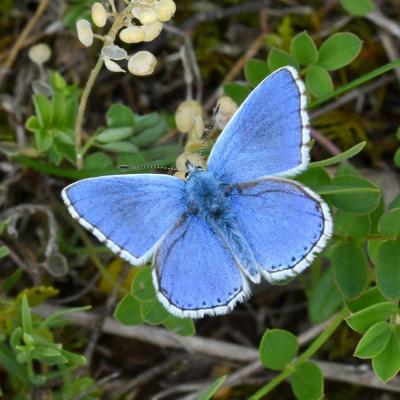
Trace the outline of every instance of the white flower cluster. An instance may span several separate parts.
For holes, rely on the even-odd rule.
[[[163,28],[163,23],[170,20],[173,16],[176,10],[176,3],[172,0],[131,0],[131,2],[126,1],[130,12],[125,16],[123,25],[119,32],[119,37],[122,42],[129,44],[144,42],[150,42],[159,36]],[[108,44],[102,48],[102,55],[107,69],[113,72],[126,72],[117,62],[127,59],[128,63],[127,68],[132,75],[143,76],[149,75],[154,71],[157,61],[154,55],[148,51],[141,51],[129,56],[125,50],[113,43],[105,42]],[[115,18],[115,12],[109,11],[99,2],[95,2],[92,7],[92,18],[94,25],[100,28],[104,27],[110,18]],[[77,21],[77,31],[80,42],[87,47],[91,46],[95,37],[90,22],[84,19]],[[113,1],[109,0],[113,9],[114,5]]]

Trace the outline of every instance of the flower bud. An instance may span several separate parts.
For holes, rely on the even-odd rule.
[[[201,115],[198,115],[194,117],[193,124],[192,128],[189,130],[188,134],[190,139],[201,139],[203,135],[204,131],[204,123],[203,119]]]
[[[188,100],[180,104],[176,112],[175,116],[175,120],[177,128],[180,132],[185,133],[189,132],[193,127],[195,123],[195,117],[202,117],[202,106],[196,101],[192,100]]]
[[[124,42],[129,44],[134,43],[138,43],[143,41],[145,37],[145,34],[142,28],[142,27],[135,26],[131,26],[122,30],[119,34],[120,39]]]
[[[150,8],[140,13],[139,18],[138,18],[141,24],[146,25],[144,24],[149,24],[154,23],[157,19],[157,17],[155,11],[152,9]]]
[[[91,25],[88,20],[83,19],[81,19],[77,21],[76,25],[78,37],[79,40],[84,46],[89,47],[92,45],[93,41],[93,34],[92,30]]]
[[[191,153],[195,153],[200,151],[203,145],[203,141],[201,140],[189,139],[186,143],[184,147],[184,151],[187,152]]]
[[[155,57],[151,52],[147,51],[140,51],[135,54],[129,58],[128,65],[128,69],[133,75],[140,76],[144,76],[149,75],[153,72],[156,65],[157,61]]]
[[[98,2],[94,2],[92,6],[91,13],[92,19],[94,23],[97,27],[104,27],[106,23],[108,18],[108,14],[106,10],[102,4]]]
[[[162,22],[156,21],[155,22],[141,26],[142,31],[143,29],[144,35],[144,41],[147,42],[151,41],[158,37],[162,30],[163,26]]]
[[[230,97],[226,96],[222,96],[218,101],[217,104],[219,108],[218,107],[218,112],[216,116],[216,125],[219,129],[223,129],[236,111],[238,107]]]
[[[31,47],[29,50],[28,57],[29,55],[30,60],[36,64],[41,65],[48,61],[51,56],[51,50],[49,46],[47,44],[43,43],[39,43]]]
[[[176,9],[176,5],[174,1],[172,0],[159,0],[156,5],[155,10],[156,15],[158,20],[162,22],[164,22],[168,21],[172,18],[175,13]]]
[[[125,73],[126,71],[119,66],[119,64],[112,60],[107,58],[104,58],[105,67],[110,71],[113,72],[121,72]]]
[[[185,180],[186,176],[186,172],[182,171],[178,171],[174,173],[174,176],[183,180]]]
[[[110,46],[104,46],[101,51],[104,58],[106,58],[114,60],[120,60],[127,59],[128,57],[126,50],[116,45],[112,45]]]

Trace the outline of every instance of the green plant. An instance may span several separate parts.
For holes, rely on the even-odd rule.
[[[254,59],[248,60],[245,66],[245,76],[249,86],[240,86],[236,84],[226,84],[224,88],[227,95],[231,97],[239,104],[245,99],[250,92],[252,87],[254,87],[262,80],[272,72],[283,66],[290,65],[299,70],[300,75],[304,77],[308,93],[316,98],[320,98],[333,92],[334,87],[330,72],[337,70],[350,64],[357,56],[361,50],[362,42],[357,36],[351,33],[345,32],[336,33],[327,38],[318,49],[310,35],[305,31],[298,34],[291,40],[290,47],[290,53],[278,48],[274,47],[270,50],[266,61]]]
[[[158,300],[152,282],[151,267],[147,266],[140,269],[132,281],[130,293],[126,294],[115,309],[114,315],[117,320],[122,324],[130,326],[145,323],[153,325],[163,325],[169,330],[181,335],[194,335],[195,329],[193,321],[189,319],[182,319],[168,313]]]
[[[141,116],[135,115],[130,108],[121,104],[114,104],[108,110],[106,116],[107,127],[99,129],[86,143],[82,150],[84,158],[84,169],[95,170],[111,168],[115,165],[144,165],[153,161],[159,162],[160,164],[173,162],[182,150],[178,144],[163,144],[159,143],[160,139],[167,133],[168,125],[165,117],[156,112]],[[115,162],[107,153],[117,156]],[[89,150],[94,150],[98,150],[93,152],[88,155]]]
[[[76,157],[74,145],[74,129],[80,91],[75,85],[68,85],[61,75],[56,72],[49,73],[49,80],[52,93],[50,98],[43,94],[34,94],[32,98],[35,110],[35,115],[31,116],[26,122],[26,128],[30,131],[34,133],[34,139],[35,147],[32,155],[38,157],[44,155],[51,164],[59,165],[64,159],[73,164]]]
[[[77,377],[73,372],[85,364],[85,357],[65,349],[63,344],[56,341],[55,336],[55,330],[60,327],[65,326],[66,322],[63,317],[66,313],[87,309],[87,307],[69,309],[64,312],[55,313],[44,319],[32,313],[29,301],[36,306],[47,298],[55,295],[57,291],[51,288],[39,287],[24,290],[14,301],[2,301],[2,316],[0,320],[0,364],[9,376],[9,383],[15,394],[15,399],[25,399],[34,387],[53,387],[52,393],[55,399],[71,400],[84,391],[88,390],[87,400],[98,398],[96,392],[90,388],[93,382],[90,378],[83,376]],[[50,385],[54,383],[61,382],[61,384]]]
[[[365,16],[371,12],[375,9],[375,6],[373,0],[356,0],[358,1],[350,0],[340,0],[340,2],[343,8],[350,14],[356,16]]]

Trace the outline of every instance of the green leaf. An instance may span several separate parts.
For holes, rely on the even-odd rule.
[[[389,209],[400,208],[400,192],[391,202],[388,207]]]
[[[62,131],[63,130],[57,129],[55,131],[55,137],[58,141],[68,145],[73,146],[75,145],[75,142],[73,137],[70,133]]]
[[[337,155],[324,160],[310,163],[309,167],[324,167],[336,164],[355,156],[363,150],[367,142],[363,141],[354,146],[347,150]]]
[[[33,95],[33,101],[36,115],[39,123],[41,127],[47,128],[51,127],[53,115],[52,105],[50,101],[46,96],[42,95]]]
[[[355,313],[375,304],[386,302],[387,300],[381,293],[377,287],[372,287],[366,291],[356,299],[346,301],[346,304],[352,313]]]
[[[353,314],[347,318],[347,322],[350,327],[354,330],[361,333],[365,332],[373,325],[378,322],[387,320],[393,315],[397,312],[397,307],[393,303],[389,302],[383,302],[368,307],[361,310]]]
[[[53,144],[53,138],[51,134],[47,129],[41,128],[40,129],[35,131],[35,143],[37,148],[40,152],[44,152],[50,149]]]
[[[142,130],[141,133],[134,137],[132,141],[136,146],[141,147],[149,145],[155,142],[162,137],[165,133],[167,129],[167,124],[165,119],[161,118],[157,123],[157,124],[149,128]]]
[[[258,85],[265,77],[269,75],[269,71],[268,64],[264,61],[252,58],[247,61],[244,70],[244,74],[246,79],[250,86],[254,87]]]
[[[34,116],[30,116],[25,123],[25,128],[30,131],[33,132],[40,129],[40,126],[39,121],[37,117],[33,115]]]
[[[333,187],[338,186],[343,188],[341,191],[337,190],[335,194],[328,194],[326,197],[332,204],[338,208],[350,213],[361,214],[366,214],[372,212],[379,204],[381,196],[379,188],[371,182],[363,178],[352,175],[338,175],[333,179],[332,184]]]
[[[340,0],[340,2],[343,8],[350,14],[356,16],[361,16],[361,17],[365,16],[374,10],[375,6],[372,0]]]
[[[126,294],[123,298],[119,303],[116,308],[114,312],[114,316],[118,322],[124,325],[130,326],[137,325],[143,323],[143,319],[141,309],[141,302],[139,301],[130,294]]]
[[[297,60],[291,55],[283,50],[273,47],[270,51],[268,55],[267,63],[269,68],[272,72],[280,68],[288,65],[291,66],[296,67],[294,68],[299,69],[299,64]]]
[[[108,110],[106,116],[107,126],[111,128],[121,128],[134,127],[135,123],[135,116],[131,108],[121,104],[113,104]]]
[[[356,88],[377,77],[400,66],[400,58],[394,61],[386,64],[369,72],[364,74],[358,78],[348,83],[337,88],[334,92],[330,93],[322,98],[315,100],[310,104],[308,105],[308,109],[311,110],[318,108],[322,104],[330,100],[331,99],[336,98],[352,89]]]
[[[65,95],[59,92],[55,92],[52,101],[53,117],[52,126],[55,127],[60,128],[64,125],[63,124],[65,118],[66,104],[66,99]]]
[[[400,370],[400,353],[399,342],[394,332],[392,331],[388,342],[385,348],[376,356],[372,359],[372,363],[373,369],[376,375],[385,383],[394,377]]]
[[[108,151],[118,153],[136,153],[138,152],[138,148],[133,144],[129,142],[125,141],[119,141],[117,142],[110,143],[103,145],[101,145],[101,148]]]
[[[361,50],[362,42],[355,34],[347,32],[341,32],[329,36],[321,46],[319,50],[319,54],[318,65],[330,71],[336,70],[350,64],[358,55]]]
[[[147,301],[141,303],[141,308],[144,321],[149,324],[156,325],[163,324],[168,319],[170,315],[163,305],[159,302],[157,298]]]
[[[397,150],[394,157],[394,162],[396,166],[400,168],[400,148],[398,149]]]
[[[319,167],[309,168],[296,177],[296,180],[311,188],[322,186],[329,186],[331,182],[331,178],[327,171],[323,168]]]
[[[201,392],[199,396],[199,400],[211,400],[213,396],[223,384],[227,376],[225,375],[219,378],[207,388],[203,391]]]
[[[308,304],[309,317],[313,324],[317,324],[326,320],[336,312],[342,303],[342,297],[334,281],[331,269],[326,269],[317,284],[312,288]]]
[[[240,105],[247,97],[251,92],[251,91],[250,87],[242,85],[235,83],[229,83],[224,85],[224,94],[227,96],[231,97],[232,100],[238,105]]]
[[[4,245],[0,245],[0,259],[4,258],[9,255],[10,252],[8,247]]]
[[[369,239],[367,245],[369,258],[371,259],[374,264],[377,264],[378,260],[378,258],[379,250],[381,246],[385,241],[378,239]]]
[[[185,319],[180,318],[173,315],[170,315],[163,323],[166,328],[170,331],[182,336],[193,336],[195,333],[195,327],[194,322],[190,319],[185,318]]]
[[[334,224],[335,234],[342,236],[347,237],[358,239],[365,238],[369,234],[370,230],[370,215],[360,215],[348,213],[338,209],[335,215],[335,220]]]
[[[23,295],[21,301],[21,313],[22,325],[24,332],[30,335],[32,335],[33,331],[33,329],[31,313],[28,301],[26,295]]]
[[[261,341],[259,349],[260,359],[264,367],[274,370],[281,370],[295,358],[299,347],[297,337],[291,333],[287,331],[279,329],[268,329],[264,334]]]
[[[394,208],[383,214],[379,221],[379,231],[382,235],[391,236],[400,236],[400,208]]]
[[[135,132],[139,132],[145,129],[147,129],[157,124],[161,118],[161,117],[158,113],[154,112],[150,113],[142,116],[136,115],[136,119]]]
[[[376,277],[378,286],[384,296],[391,300],[398,300],[400,297],[400,241],[387,241],[379,247],[376,269]]]
[[[306,82],[306,86],[309,92],[318,98],[324,96],[333,91],[334,88],[332,80],[330,75],[325,68],[318,65],[311,65],[307,71],[305,80]]]
[[[134,278],[132,282],[131,289],[131,293],[137,300],[144,301],[148,301],[152,300],[156,297],[156,293],[152,281],[152,276],[151,267],[147,266],[142,268],[141,268]]]
[[[369,328],[360,341],[357,346],[354,355],[357,357],[365,359],[371,358],[376,356],[383,351],[387,344],[390,338],[391,334],[391,329],[389,324],[385,321],[380,321]]]
[[[295,395],[298,400],[318,400],[322,398],[324,390],[324,381],[322,372],[319,366],[315,362],[307,361],[299,364],[296,368],[290,379],[291,386],[293,391]]]
[[[127,127],[120,127],[104,129],[97,137],[96,139],[98,142],[105,143],[109,143],[121,141],[133,135],[133,131],[134,131],[133,127],[129,127],[125,126]]]
[[[85,157],[84,162],[84,168],[90,170],[99,169],[112,168],[113,164],[113,163],[110,157],[106,154],[102,152],[95,152]]]
[[[382,195],[380,201],[380,202],[373,212],[369,214],[371,225],[370,233],[378,233],[379,229],[379,221],[385,211],[385,205],[384,200]]]
[[[306,65],[313,64],[317,62],[318,56],[318,51],[316,46],[313,40],[307,32],[303,31],[295,36],[291,41],[291,45],[290,52],[297,60],[301,65]]]
[[[368,260],[362,248],[358,244],[350,242],[342,242],[333,247],[330,253],[330,258],[332,265],[334,275],[339,289],[346,298],[354,298],[360,295],[366,287],[368,279]]]
[[[10,291],[16,286],[20,279],[24,271],[20,268],[16,268],[11,274],[7,276],[7,278],[3,280],[2,286],[2,290],[4,294],[9,294]]]
[[[142,150],[141,153],[145,158],[145,159],[149,161],[154,160],[156,165],[163,166],[160,163],[161,160],[171,158],[175,160],[178,155],[182,152],[182,147],[178,144],[168,144],[156,146],[146,150]]]

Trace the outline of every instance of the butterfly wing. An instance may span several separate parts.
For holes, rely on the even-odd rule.
[[[226,314],[238,301],[242,301],[248,292],[247,283],[242,277],[239,269],[232,256],[223,245],[220,240],[204,220],[194,215],[185,215],[166,237],[155,253],[153,261],[153,281],[158,293],[158,297],[170,313],[182,317],[200,318],[206,315]]]
[[[186,209],[185,181],[167,175],[145,174],[136,175],[122,175],[85,179],[77,182],[65,188],[62,192],[62,196],[72,216],[83,226],[92,232],[99,240],[103,242],[114,252],[134,265],[143,264],[152,254],[156,246],[162,239],[164,234],[174,226]]]
[[[262,177],[274,175],[285,176],[293,176],[306,168],[309,160],[309,119],[305,110],[306,104],[305,90],[296,70],[291,67],[284,67],[274,72],[258,85],[239,108],[223,131],[213,148],[208,161],[208,170],[223,182],[229,183],[249,181]]]
[[[231,194],[233,212],[240,229],[253,251],[260,270],[269,281],[278,281],[296,275],[307,267],[322,249],[332,233],[332,223],[328,206],[312,191],[295,182],[282,178],[267,178],[251,182],[234,185]]]

